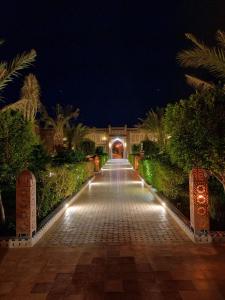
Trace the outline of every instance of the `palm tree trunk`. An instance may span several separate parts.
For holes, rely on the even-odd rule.
[[[5,222],[5,213],[3,204],[1,194],[0,192],[0,224],[4,224]]]

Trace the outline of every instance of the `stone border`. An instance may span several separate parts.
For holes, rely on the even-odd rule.
[[[45,219],[42,221],[40,226],[34,237],[30,238],[14,238],[4,239],[0,240],[0,248],[20,248],[33,247],[44,235],[55,223],[63,214],[69,205],[70,206],[74,202],[89,185],[95,178],[95,175],[92,177],[84,183],[80,190],[70,197],[62,201],[62,203],[52,212],[46,218],[46,222]]]
[[[164,197],[160,196],[156,191],[154,191],[153,187],[150,185],[138,174],[138,175],[145,185],[155,197],[160,204],[166,209],[169,214],[178,225],[186,234],[191,240],[192,242],[197,243],[210,243],[212,242],[212,238],[210,234],[211,233],[197,233],[199,234],[194,233],[192,229],[191,230],[190,221],[179,211],[178,211],[176,207],[172,204]]]

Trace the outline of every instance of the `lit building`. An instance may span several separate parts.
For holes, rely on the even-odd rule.
[[[85,138],[89,139],[95,142],[96,147],[103,146],[104,152],[108,153],[110,158],[127,158],[128,154],[132,152],[132,146],[135,144],[140,144],[143,140],[147,139],[152,140],[154,139],[152,134],[142,129],[136,128],[128,128],[127,125],[120,127],[113,127],[110,125],[106,128],[92,128]],[[39,134],[46,148],[50,153],[54,152],[54,129],[40,129]],[[66,148],[66,138],[64,142]]]
[[[109,124],[108,128],[93,128],[89,134],[85,137],[95,142],[97,148],[99,146],[103,147],[104,151],[109,154],[110,158],[127,158],[128,154],[132,152],[132,146],[135,144],[140,144],[140,142],[148,138],[148,139],[152,140],[153,138],[152,134],[145,131],[145,130],[137,128],[128,128],[127,125],[120,127],[113,127]]]

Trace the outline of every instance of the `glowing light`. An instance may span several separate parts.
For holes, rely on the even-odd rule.
[[[105,171],[110,171],[125,170],[133,170],[133,168],[131,167],[121,167],[112,169],[110,168],[103,167],[102,170]]]
[[[105,182],[93,182],[92,181],[91,186],[107,186],[118,185],[118,182],[112,182],[109,181]],[[141,184],[142,186],[142,182],[140,181],[128,181],[124,180],[126,181],[121,181],[120,180],[119,185],[139,185]]]
[[[165,202],[162,202],[162,206],[165,207],[167,206]]]
[[[69,206],[69,204],[67,202],[65,205],[65,208],[68,208]]]
[[[102,141],[106,141],[107,139],[106,135],[105,137],[104,135],[102,138]]]

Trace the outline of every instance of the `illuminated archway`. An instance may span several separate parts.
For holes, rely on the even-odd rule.
[[[119,138],[114,138],[110,143],[110,155],[112,159],[121,159],[126,158],[126,143],[123,139]]]

